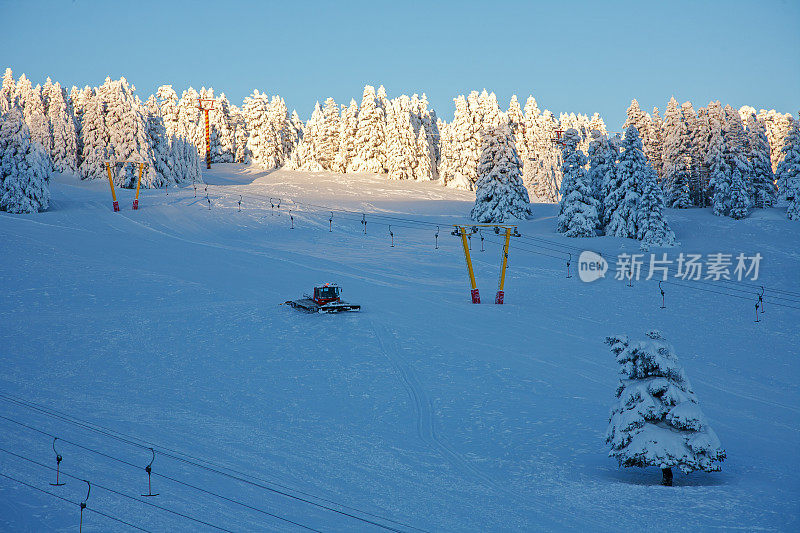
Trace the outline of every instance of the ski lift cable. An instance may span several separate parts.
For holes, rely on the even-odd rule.
[[[4,473],[0,471],[0,476],[48,495],[52,496],[61,500],[79,507],[81,506],[81,502],[76,502],[36,486],[32,484]],[[97,509],[86,506],[85,509],[99,515],[127,526],[133,529],[149,533],[151,532],[148,530],[112,515],[101,511]]]
[[[228,497],[191,484],[170,476],[156,472],[155,475],[181,485],[238,505],[259,513],[267,515],[308,530],[317,531],[317,530],[281,516],[250,505]],[[137,469],[141,469],[140,465],[135,464],[125,460],[80,444],[70,440],[59,438],[62,441],[89,452]],[[29,429],[36,432],[46,435],[50,435],[48,432],[9,418],[4,416],[0,415],[1,418]]]
[[[752,284],[745,282],[734,282],[731,280],[719,280],[712,283],[714,284],[723,283],[737,283],[748,286],[750,290],[743,288],[735,287],[727,287],[724,289],[739,292],[750,292],[754,289],[764,289],[765,293],[774,293],[788,295],[784,296],[770,295],[770,301],[778,299],[792,303],[800,303],[800,300],[790,298],[794,296],[800,297],[800,293],[765,286],[758,284]],[[538,241],[549,245],[579,252],[584,251],[585,248],[564,244],[538,236],[522,235],[521,238],[528,241]],[[431,222],[374,213],[370,213],[370,216],[403,221],[431,227],[440,225]],[[299,205],[305,205],[329,212],[331,211],[350,214],[363,215],[363,213],[355,211],[327,207],[309,203],[299,202],[289,199],[293,203]],[[553,252],[567,255],[569,253],[528,242],[527,245],[548,249]],[[702,280],[691,280],[702,284],[711,285],[711,282]],[[420,228],[405,226],[409,229],[420,229]],[[515,248],[523,249],[518,244]],[[392,224],[400,227],[404,227],[397,224]]]
[[[220,531],[233,532],[231,530],[221,527],[197,518],[163,506],[141,499],[94,482],[92,482],[92,487],[99,488],[120,496],[178,516],[184,518]],[[0,451],[28,462],[49,470],[55,470],[50,466],[39,462],[30,458],[0,447]],[[62,475],[81,482],[84,478],[73,475],[62,471]]]
[[[293,499],[388,530],[397,531],[393,528],[322,504],[304,499],[285,491],[290,491],[378,519],[421,532],[425,530],[400,521],[321,497],[268,480],[262,479],[226,466],[165,447],[89,422],[52,410],[53,412],[32,402],[16,398],[0,391],[0,399],[14,403],[52,417],[142,449],[149,450],[152,445],[162,455],[181,462]],[[153,474],[230,501],[235,503],[272,516],[272,514],[245,504],[205,490],[167,476],[163,474]],[[86,447],[74,442],[59,438],[61,441],[136,468],[140,466]],[[6,420],[51,437],[56,437],[47,432],[1,415],[0,419]],[[280,487],[284,492],[263,484],[267,483]],[[150,446],[138,443],[129,439],[138,439]],[[237,474],[233,475],[219,469],[225,469]],[[251,477],[255,482],[240,476]]]

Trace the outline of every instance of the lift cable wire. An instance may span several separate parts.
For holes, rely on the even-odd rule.
[[[400,531],[386,525],[309,500],[286,491],[290,491],[378,519],[418,531],[426,531],[412,525],[330,500],[271,481],[262,479],[225,466],[192,456],[188,454],[139,439],[150,446],[131,440],[136,438],[93,423],[84,421],[28,401],[16,398],[0,391],[0,400],[11,402],[63,421],[103,435],[139,448],[148,450],[152,447],[162,455],[173,459],[289,498],[388,530]],[[59,437],[59,440],[132,466],[138,466],[67,440]],[[23,426],[51,437],[56,436],[1,415],[1,418]],[[185,483],[154,472],[153,474],[185,485]],[[279,490],[264,484],[269,483],[285,490]],[[237,475],[231,474],[220,469],[229,470]],[[245,506],[241,502],[233,502]],[[253,508],[260,512],[269,513]],[[191,486],[199,490],[206,490]],[[246,480],[244,476],[251,478]],[[220,497],[224,496],[213,494]]]
[[[43,493],[49,495],[76,506],[80,507],[80,503],[61,496],[49,491],[40,488],[32,484],[1,472],[0,471],[0,476]],[[150,533],[150,530],[145,529],[112,515],[103,512],[93,508],[86,506],[85,509],[99,515],[127,526],[134,529],[148,533]]]
[[[136,501],[154,508],[159,509],[183,518],[190,520],[217,530],[233,533],[232,530],[227,529],[202,520],[186,514],[135,497],[105,486],[92,481],[92,488],[99,488],[128,499]],[[50,470],[55,470],[52,466],[41,463],[35,460],[13,452],[4,448],[0,447],[0,451],[41,467]],[[85,479],[62,471],[61,474],[67,477],[79,481]]]
[[[778,299],[800,304],[800,300],[791,298],[793,296],[800,298],[800,293],[749,283],[721,279],[713,283],[736,283],[749,286],[751,290],[759,290],[763,288],[764,292],[783,294],[789,297],[770,295],[770,302],[774,304],[773,300]],[[527,244],[562,254],[568,255],[569,253],[548,247],[553,246],[566,249],[579,254],[587,248],[570,245],[547,239],[539,236],[521,235],[521,240],[535,241],[550,245],[547,247],[530,242]],[[364,212],[336,208],[303,202],[298,202],[292,199],[284,199],[298,206],[306,206],[330,213],[336,212],[363,216]],[[450,224],[438,224],[431,222],[387,215],[371,212],[370,217],[401,221],[432,227],[439,226],[447,226]],[[743,288],[726,287],[722,289],[743,292],[751,292]],[[265,201],[266,196],[243,195],[243,196]],[[392,226],[405,227],[412,229],[420,229],[420,228],[404,226],[393,223]],[[707,284],[711,282],[701,280],[690,280]],[[228,196],[234,196],[237,194],[221,191]],[[210,186],[220,188],[221,186],[212,185]],[[514,247],[523,249],[518,245]],[[463,224],[467,227],[471,224]],[[791,306],[782,306],[791,308]]]
[[[319,533],[319,530],[291,520],[245,503],[208,490],[164,474],[154,472],[153,475],[163,478],[178,484],[204,493],[257,512],[297,526],[301,528]],[[81,449],[134,468],[141,471],[141,466],[100,451],[80,444],[76,442],[59,437],[59,441],[67,443]],[[0,418],[50,437],[55,436],[43,430],[7,417],[0,415]]]

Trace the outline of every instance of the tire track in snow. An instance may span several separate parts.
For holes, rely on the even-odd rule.
[[[446,460],[460,471],[468,473],[471,477],[480,479],[484,485],[488,485],[494,489],[516,497],[523,498],[521,494],[508,490],[497,483],[490,477],[464,459],[438,436],[436,432],[432,403],[420,384],[409,365],[398,355],[402,350],[398,343],[394,334],[390,332],[383,326],[370,319],[371,328],[378,342],[380,350],[397,371],[409,396],[413,403],[415,412],[417,434],[426,445],[435,450]]]
[[[408,363],[399,355],[403,350],[397,341],[396,336],[385,327],[370,318],[368,321],[377,340],[381,351],[396,370],[414,405],[417,434],[424,443],[436,451],[455,468],[471,477],[485,487],[510,497],[512,510],[518,506],[526,506],[529,512],[538,512],[544,519],[555,522],[566,528],[575,528],[578,523],[582,529],[599,531],[605,529],[603,525],[590,518],[576,515],[563,508],[557,502],[546,504],[544,499],[538,501],[547,508],[534,510],[529,507],[531,496],[510,489],[502,485],[463,458],[460,454],[442,440],[436,433],[434,416],[431,402]]]

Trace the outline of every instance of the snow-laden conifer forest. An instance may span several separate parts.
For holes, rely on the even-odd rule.
[[[139,160],[147,164],[142,187],[159,187],[201,180],[199,168],[205,157],[206,135],[202,109],[197,108],[198,98],[214,101],[209,115],[211,163],[231,162],[252,163],[266,169],[285,167],[303,171],[374,172],[393,180],[436,180],[443,186],[475,191],[480,175],[480,162],[484,132],[502,126],[508,128],[515,148],[517,169],[531,202],[572,202],[573,180],[566,186],[562,134],[571,130],[569,157],[585,157],[586,183],[573,198],[585,206],[587,201],[595,206],[597,222],[586,222],[602,230],[613,215],[616,200],[633,181],[619,181],[615,173],[624,134],[610,130],[601,116],[541,110],[535,98],[529,95],[523,108],[515,94],[504,111],[493,92],[477,91],[455,97],[450,122],[430,107],[425,94],[390,98],[385,87],[365,86],[361,98],[340,106],[332,97],[305,110],[311,116],[304,122],[295,110],[290,112],[282,98],[255,90],[237,106],[212,88],[182,89],[180,97],[172,85],[164,85],[143,101],[126,79],[106,80],[100,87],[66,88],[48,78],[43,85],[6,69],[0,94],[1,116],[16,108],[23,115],[29,138],[44,155],[45,174],[35,172],[38,180],[50,170],[76,173],[83,179],[104,178],[104,160]],[[666,105],[662,116],[657,107],[648,113],[632,100],[622,131],[635,126],[643,153],[667,207],[711,206],[715,214],[741,219],[755,209],[774,205],[779,198],[790,202],[790,217],[799,210],[797,196],[798,122],[791,114],[745,106],[735,109],[716,100],[696,110],[690,101],[679,104],[673,97]],[[135,170],[131,167],[115,178],[118,186],[133,187]],[[30,199],[21,210],[46,209],[46,202]],[[577,231],[572,222],[570,235],[589,235],[591,228]],[[562,210],[586,211],[586,207],[563,206]],[[619,221],[612,223],[613,234],[621,235]],[[622,231],[635,236],[634,226]]]

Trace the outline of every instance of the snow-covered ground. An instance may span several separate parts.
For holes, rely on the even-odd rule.
[[[796,294],[766,292],[763,321],[754,323],[755,290],[742,285],[744,299],[666,285],[666,310],[654,281],[583,283],[565,269],[563,255],[519,238],[512,242],[504,305],[471,305],[463,254],[448,225],[466,218],[475,196],[429,183],[390,182],[379,176],[267,172],[237,165],[217,165],[205,174],[212,206],[209,211],[203,187],[142,191],[139,211],[130,211],[131,191],[118,191],[123,212],[113,214],[107,184],[57,177],[50,211],[32,216],[0,215],[0,445],[0,472],[78,503],[86,497],[86,484],[70,478],[62,488],[49,486],[56,474],[6,451],[55,467],[52,439],[10,419],[136,465],[130,466],[59,441],[63,472],[94,482],[88,506],[149,530],[205,530],[206,526],[103,490],[99,485],[137,496],[147,490],[149,451],[7,400],[18,398],[155,444],[153,503],[231,530],[299,530],[266,512],[324,531],[380,530],[376,523],[404,531],[573,530],[601,531],[699,529],[798,530],[800,487],[799,310],[770,304],[800,301],[800,231],[778,209],[758,211],[742,222],[712,216],[708,210],[667,211],[682,247],[673,251],[763,254],[760,284]],[[624,333],[637,338],[657,327],[674,346],[708,419],[729,454],[721,473],[676,474],[674,487],[661,487],[659,469],[620,469],[607,455],[604,433],[618,380],[615,359],[603,342],[605,335]],[[80,517],[77,507],[0,476],[0,531],[74,530]],[[555,205],[535,205],[533,220],[520,224],[521,234],[614,256],[620,251],[638,252],[637,242],[611,238],[572,241],[553,233]],[[326,280],[342,284],[345,299],[364,306],[359,314],[306,315],[279,304]],[[493,301],[500,256],[497,236],[471,242],[483,302]],[[387,220],[369,216],[374,213],[441,224],[438,250],[434,248],[435,228],[396,220],[392,249]],[[328,212],[291,204],[287,199],[367,213],[366,236],[358,215],[334,213],[331,232]],[[84,531],[128,530],[126,526],[86,511]],[[248,479],[251,485],[165,456],[167,449],[193,456],[198,463]],[[224,496],[227,501],[163,478],[158,473]],[[271,209],[269,197],[284,198],[280,209]]]

